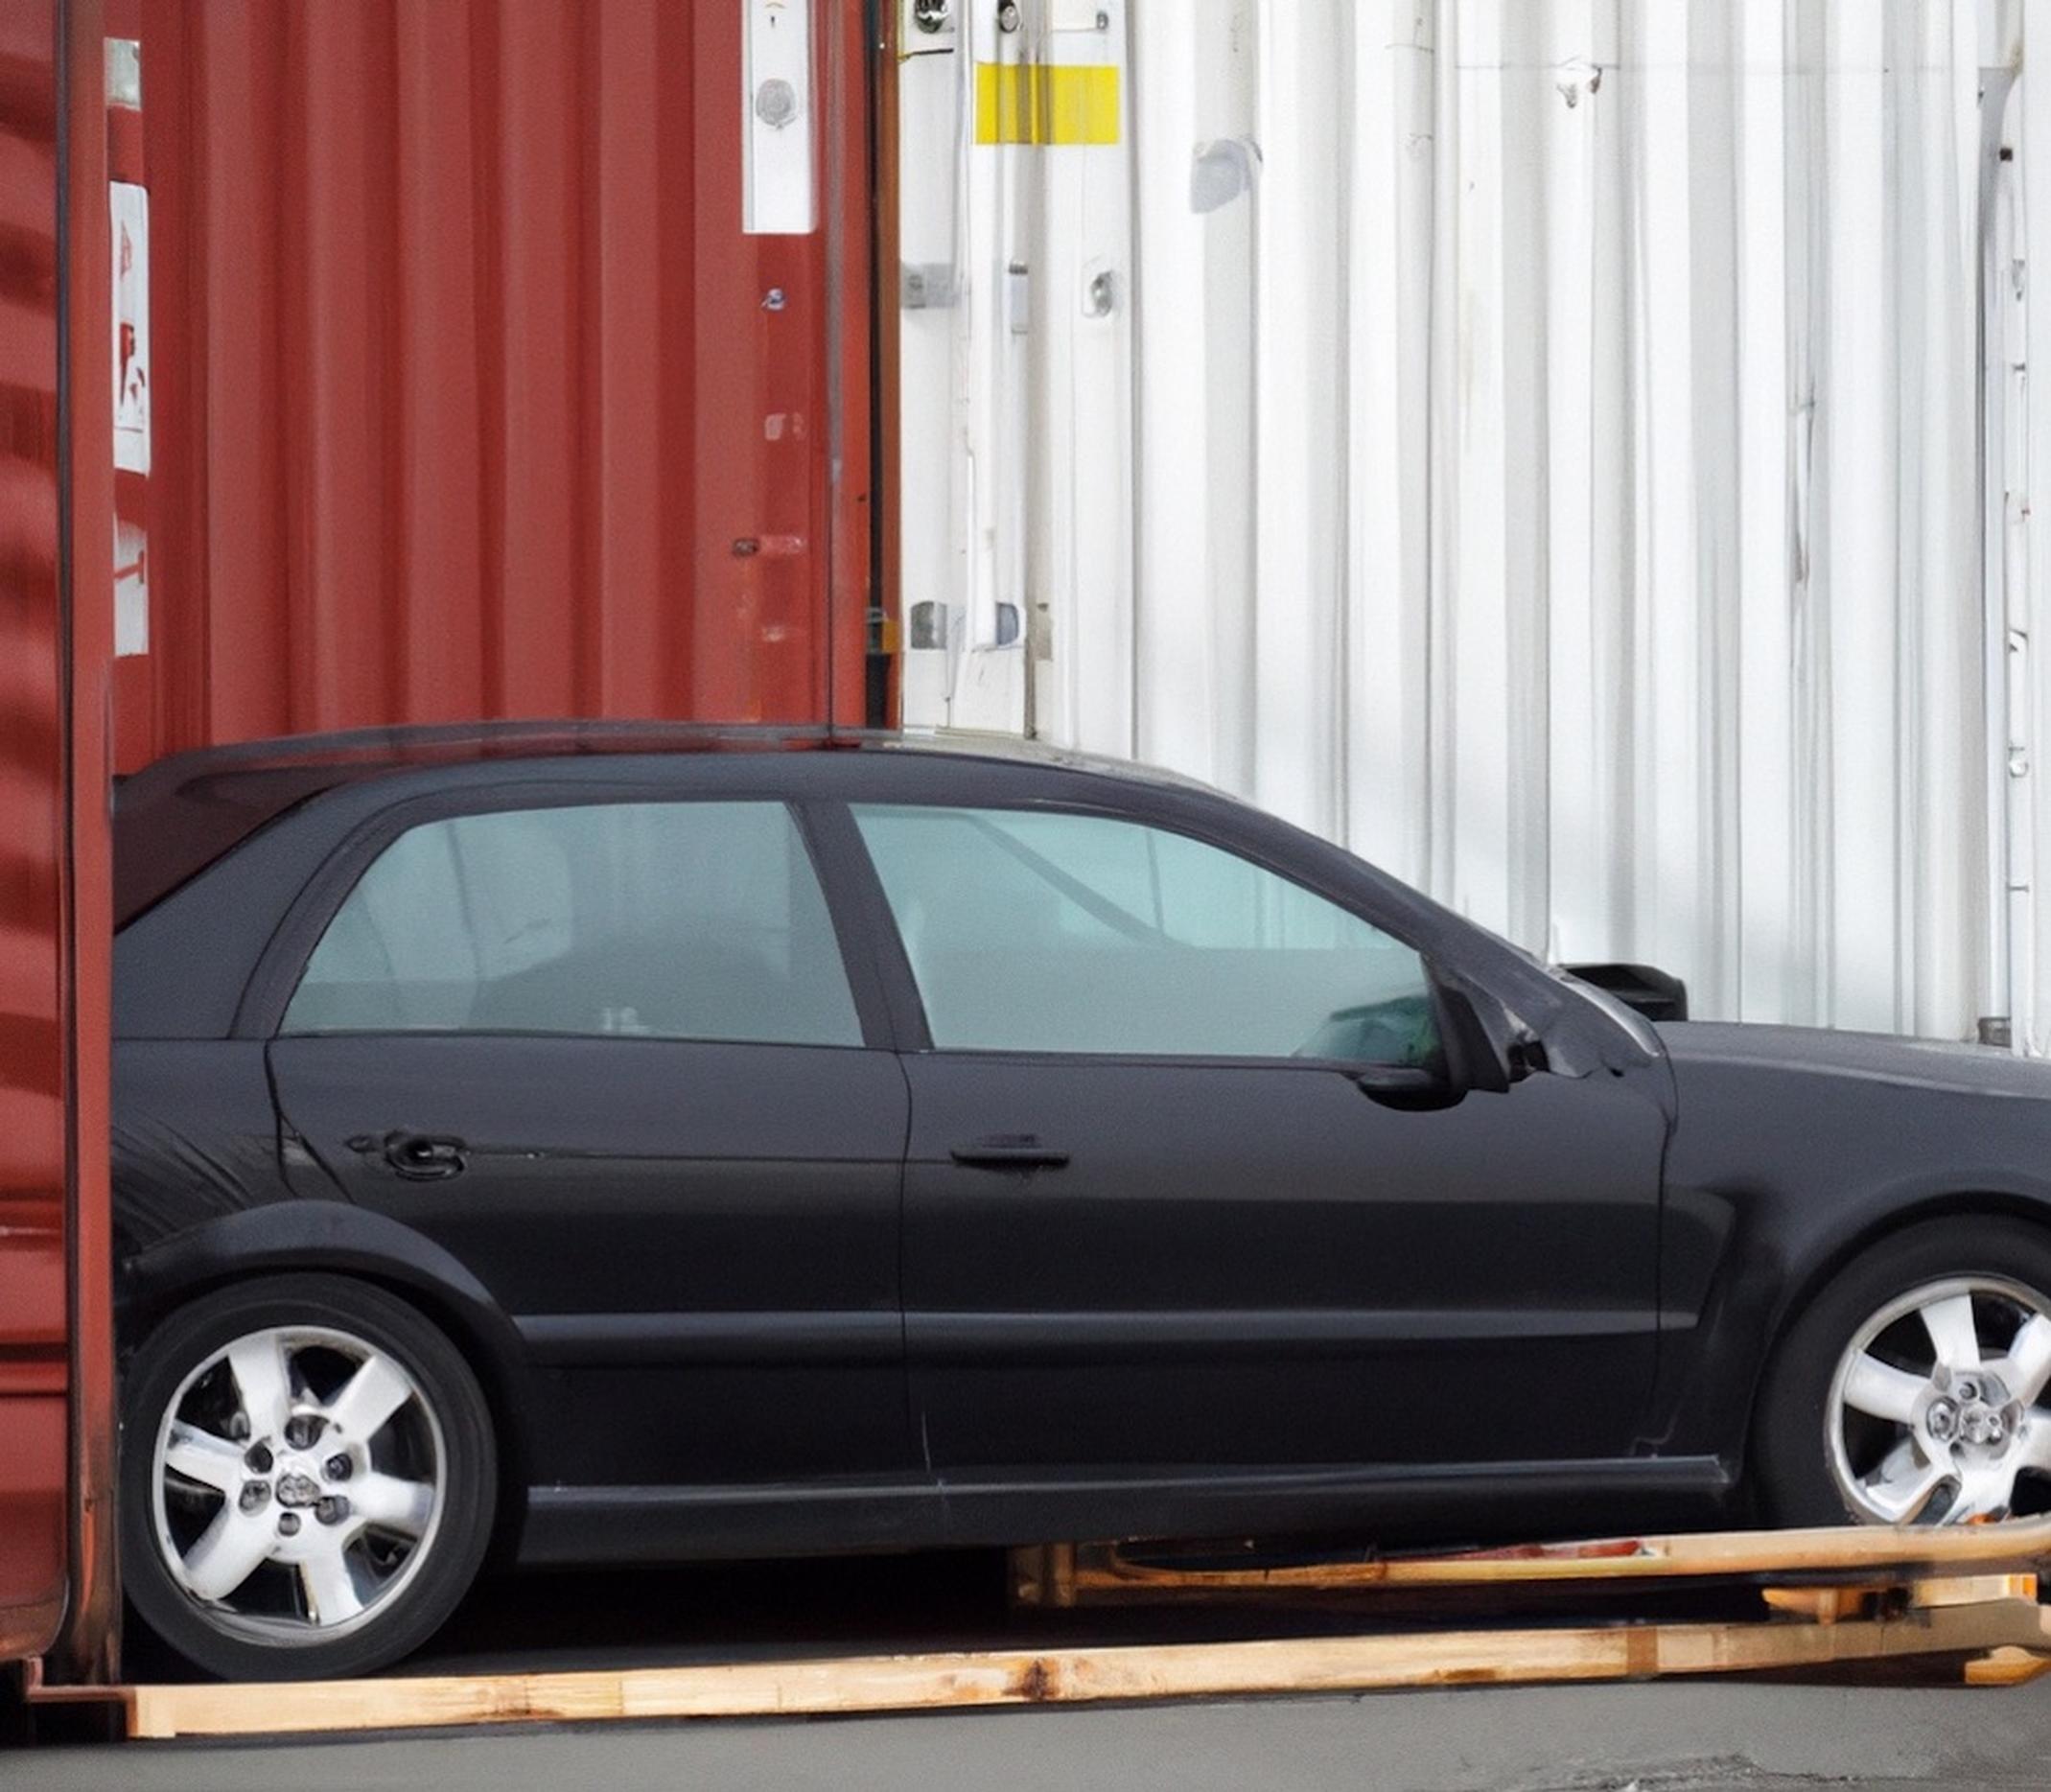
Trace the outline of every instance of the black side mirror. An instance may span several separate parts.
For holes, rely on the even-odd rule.
[[[1401,1109],[1427,1110],[1457,1105],[1462,1092],[1457,1083],[1429,1068],[1406,1065],[1369,1065],[1351,1073],[1354,1083],[1368,1097],[1385,1105]]]
[[[1443,1044],[1453,1082],[1459,1088],[1495,1093],[1506,1092],[1518,1076],[1508,1042],[1490,1028],[1473,998],[1464,990],[1441,981],[1437,992]]]
[[[1443,1066],[1436,1068],[1404,1062],[1369,1063],[1348,1072],[1358,1087],[1381,1105],[1401,1109],[1425,1111],[1457,1105],[1469,1092],[1504,1092],[1528,1066],[1520,1066],[1511,1044],[1488,1025],[1475,1000],[1464,989],[1437,980],[1431,994]]]
[[[1688,1019],[1688,997],[1684,981],[1649,966],[1631,964],[1592,964],[1561,966],[1571,975],[1602,989],[1653,1021],[1684,1021]]]

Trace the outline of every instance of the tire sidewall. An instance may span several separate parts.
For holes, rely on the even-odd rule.
[[[1806,1526],[1874,1523],[1870,1515],[1853,1509],[1840,1492],[1830,1465],[1827,1422],[1830,1391],[1842,1355],[1862,1325],[1897,1297],[1928,1283],[1967,1277],[2015,1281],[2051,1300],[2051,1234],[2026,1222],[1981,1216],[1921,1222],[1876,1244],[1839,1269],[1799,1308],[1772,1358],[1752,1439],[1752,1480],[1764,1518],[1781,1526]]]
[[[305,1274],[263,1278],[205,1293],[168,1316],[135,1348],[127,1364],[122,1403],[120,1536],[125,1591],[150,1628],[194,1666],[222,1679],[297,1680],[348,1677],[372,1671],[409,1654],[438,1629],[468,1589],[490,1542],[496,1501],[496,1455],[486,1401],[469,1365],[444,1334],[413,1307],[381,1289],[336,1275]],[[426,1561],[386,1610],[341,1637],[304,1644],[284,1644],[223,1633],[173,1577],[155,1537],[155,1443],[166,1408],[189,1375],[236,1338],[269,1326],[326,1326],[351,1334],[398,1360],[435,1412],[443,1448],[444,1506]]]

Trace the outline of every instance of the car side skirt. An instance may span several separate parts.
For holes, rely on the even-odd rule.
[[[652,1487],[548,1485],[531,1487],[517,1558],[523,1566],[560,1567],[955,1548],[1014,1547],[1084,1539],[1367,1531],[1388,1544],[1500,1534],[1513,1505],[1519,1538],[1590,1534],[1608,1526],[1669,1528],[1729,1517],[1736,1488],[1730,1469],[1719,1457],[1704,1456],[1489,1465],[1440,1469],[1327,1468],[1210,1476],[1073,1479],[1031,1477],[938,1485],[926,1478],[793,1486]]]

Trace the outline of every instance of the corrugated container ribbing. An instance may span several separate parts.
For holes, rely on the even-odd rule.
[[[139,39],[149,227],[153,444],[149,480],[149,651],[122,661],[118,752],[126,768],[178,748],[274,733],[392,722],[566,714],[744,720],[860,719],[868,595],[867,127],[859,9],[812,8],[816,227],[802,235],[743,232],[743,8],[634,0],[367,0],[338,6],[280,0],[113,0]]]
[[[48,1646],[64,1595],[66,1445],[65,1070],[61,923],[63,891],[61,620],[58,583],[58,504],[56,54],[53,7],[19,7],[0,14],[0,229],[10,249],[0,272],[0,1660]]]
[[[968,296],[905,316],[907,715],[1022,729],[1211,778],[1342,842],[1536,950],[1570,960],[1643,959],[1686,975],[1702,1014],[1961,1036],[2002,1016],[2033,1049],[2051,1049],[2051,865],[2042,745],[2051,556],[2029,546],[2031,467],[2051,466],[2051,381],[2019,377],[2051,314],[2023,280],[2031,214],[2051,205],[2051,85],[2026,66],[2051,9],[1969,0],[1172,0],[1103,9],[1104,30],[1069,32],[1063,8],[1027,0],[1016,33],[966,12],[960,51],[905,65],[907,259],[953,258],[927,285]],[[971,62],[1081,59],[1118,66],[1128,100],[1118,150],[976,143]],[[953,144],[957,179],[931,175],[933,141]]]
[[[80,1671],[105,1670],[115,1611],[108,1524],[114,1430],[106,1166],[109,890],[105,760],[113,462],[105,331],[109,270],[98,0],[36,0],[0,10],[0,1662],[58,1646]]]

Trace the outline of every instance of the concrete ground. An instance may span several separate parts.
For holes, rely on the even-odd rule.
[[[1002,1788],[1334,1788],[1669,1789],[1706,1787],[2051,1788],[2051,1681],[2019,1689],[1700,1682],[1551,1688],[1494,1688],[1143,1707],[1065,1708],[861,1718],[506,1730],[284,1743],[62,1745],[0,1755],[0,1791],[289,1792],[501,1792],[763,1787],[995,1792]],[[1171,1639],[1358,1628],[1358,1614],[1146,1612],[1014,1615],[1006,1610],[998,1558],[969,1557],[504,1579],[481,1588],[412,1671],[557,1669],[766,1655]],[[131,1678],[167,1677],[175,1666],[139,1642],[128,1650]],[[1685,1616],[1713,1616],[1699,1596]]]
[[[563,1730],[233,1747],[145,1743],[0,1757],[0,1784],[55,1792],[524,1792],[530,1788],[601,1788],[605,1791],[776,1788],[777,1792],[1107,1787],[1125,1792],[1318,1788],[1536,1789],[1741,1787],[2034,1788],[2051,1783],[2051,1688],[1983,1691],[1671,1683],[1630,1687],[1473,1690],[1201,1705]]]

